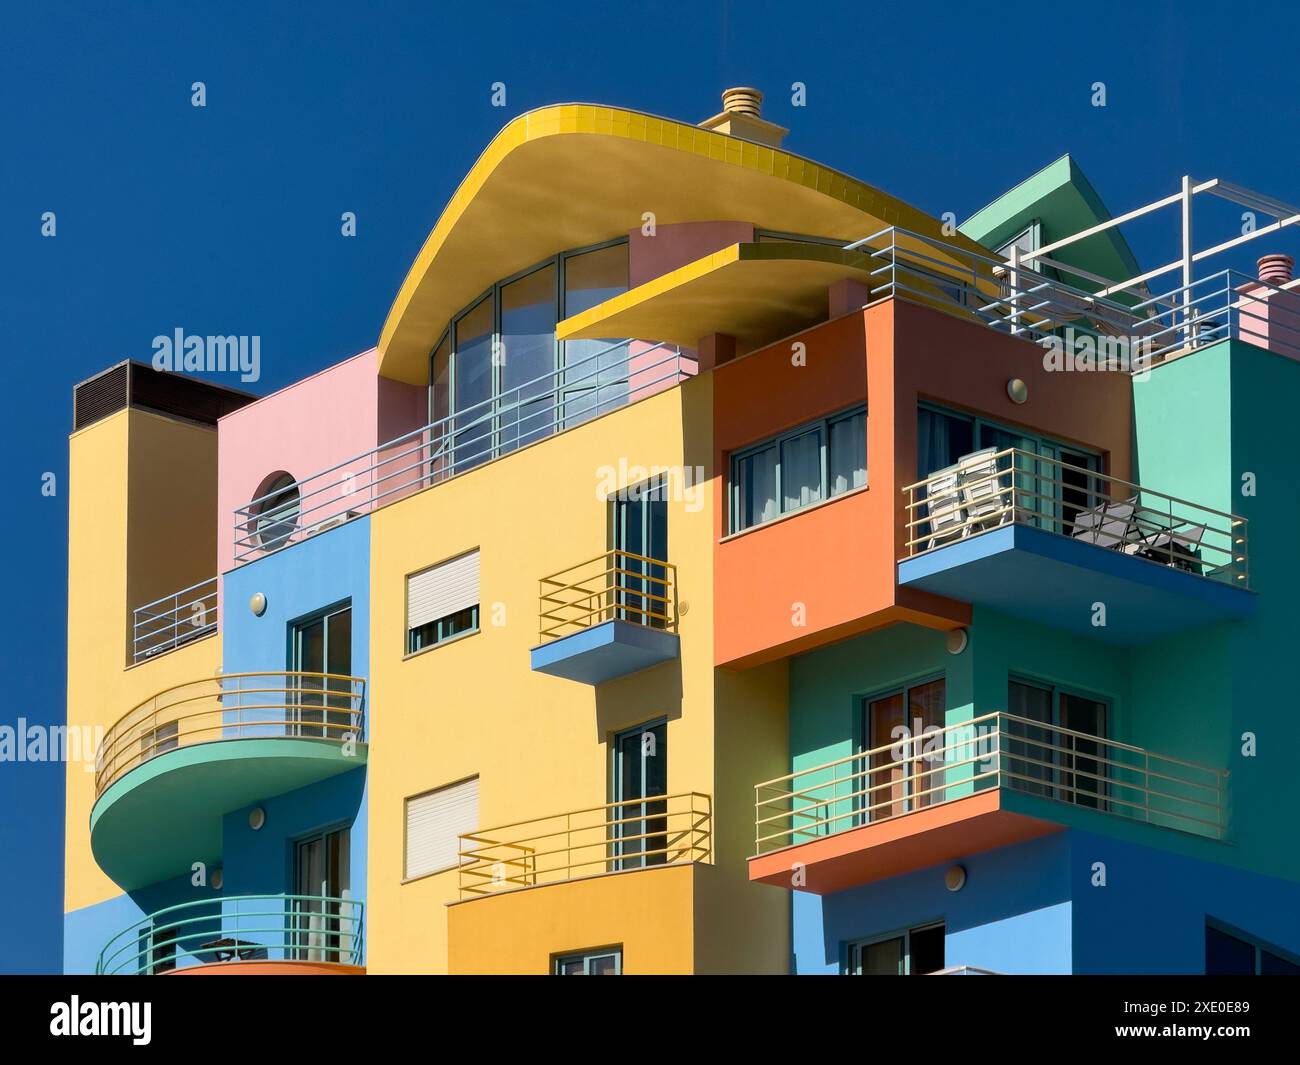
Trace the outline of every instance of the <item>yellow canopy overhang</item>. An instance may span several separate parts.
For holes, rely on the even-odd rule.
[[[659,225],[693,221],[741,220],[775,231],[858,239],[893,224],[980,252],[980,245],[959,236],[942,236],[940,222],[886,193],[791,153],[675,121],[605,106],[570,104],[543,108],[515,118],[495,137],[462,182],[417,256],[390,310],[378,342],[382,375],[415,384],[427,383],[427,356],[451,317],[494,282],[558,252],[610,239],[641,227],[648,211]]]
[[[694,347],[701,337],[715,332],[734,336],[741,354],[826,317],[828,287],[838,280],[853,279],[871,287],[871,269],[880,269],[880,263],[863,254],[831,246],[802,243],[769,242],[736,244],[674,270],[557,324],[558,339],[590,339],[634,337]]]

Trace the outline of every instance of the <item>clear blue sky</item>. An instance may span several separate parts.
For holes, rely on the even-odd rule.
[[[769,93],[766,115],[792,129],[786,146],[872,183],[930,212],[965,216],[1068,150],[1115,212],[1173,192],[1181,174],[1221,177],[1292,201],[1300,200],[1297,88],[1300,22],[1294,3],[1021,4],[695,3],[236,4],[7,2],[0,10],[0,336],[4,345],[3,438],[6,584],[0,724],[63,719],[65,680],[67,438],[74,383],[125,357],[149,359],[151,338],[179,326],[194,334],[260,334],[265,392],[372,345],[402,277],[450,194],[487,141],[512,114],[553,102],[595,100],[696,122],[716,112],[723,87],[753,84]],[[0,970],[58,968],[61,911],[62,767],[0,764]],[[357,239],[339,236],[341,212],[357,212]],[[191,82],[207,83],[207,108],[190,106]],[[507,109],[490,107],[490,85],[507,84]],[[792,82],[807,84],[807,107],[790,107]],[[57,237],[40,236],[44,211],[57,212]],[[1106,83],[1107,107],[1090,106],[1093,82]],[[58,475],[59,495],[41,496],[44,472]],[[1138,245],[1144,266],[1174,254]]]

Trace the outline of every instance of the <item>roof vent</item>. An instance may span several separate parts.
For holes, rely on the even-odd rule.
[[[743,87],[736,87],[724,91],[722,95],[723,111],[728,112],[750,115],[756,118],[761,117],[761,107],[763,99],[763,93],[755,88]]]
[[[761,118],[762,92],[757,89],[748,87],[735,87],[722,92],[723,111],[699,124],[702,128],[771,147],[779,147],[788,130]]]
[[[1257,273],[1260,281],[1277,286],[1285,285],[1292,280],[1295,260],[1291,256],[1284,254],[1271,254],[1259,258],[1257,262]]]

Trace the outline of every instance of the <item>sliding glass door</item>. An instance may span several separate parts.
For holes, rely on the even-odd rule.
[[[338,608],[294,626],[292,646],[293,671],[301,675],[295,681],[297,691],[287,728],[290,735],[342,740],[353,723],[351,696],[345,681],[324,676],[352,677],[352,617],[350,606]]]
[[[910,812],[943,800],[943,755],[925,756],[925,730],[943,727],[946,701],[944,678],[940,678],[874,698],[865,703],[863,732],[868,750],[877,751],[868,758],[866,783],[856,790],[865,792],[859,799],[863,813],[862,821],[880,820]]]
[[[617,619],[659,628],[666,627],[671,604],[667,602],[666,566],[660,564],[668,560],[668,511],[666,485],[661,479],[625,491],[612,505],[612,545],[615,551],[613,580],[615,615]]]
[[[295,895],[306,897],[294,900],[290,908],[291,927],[289,941],[292,960],[324,962],[345,961],[351,951],[353,931],[349,914],[342,914],[338,900],[350,898],[350,830],[345,828],[323,833],[298,841],[295,846]]]
[[[618,805],[612,807],[612,846],[615,870],[621,870],[663,864],[668,861],[667,806],[662,798],[667,792],[666,720],[617,733],[613,741],[613,798]]]
[[[1107,728],[1108,707],[1104,701],[1021,680],[1009,681],[1008,713],[1023,720],[1010,722],[1003,748],[1005,759],[1004,771],[1010,774],[1016,790],[1094,808],[1104,808],[1108,770],[1104,747]]]
[[[1097,454],[975,417],[922,404],[918,409],[918,477],[924,479],[958,464],[966,457],[980,451],[999,452],[1014,448],[1023,454],[1014,457],[1014,478],[1012,456],[999,459],[996,466],[1007,474],[1002,487],[1014,486],[1017,520],[1071,536],[1077,514],[1098,504],[1101,487],[1101,460]]]

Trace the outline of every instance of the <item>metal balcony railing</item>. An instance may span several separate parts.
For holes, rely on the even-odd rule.
[[[198,743],[239,739],[272,738],[312,739],[341,744],[363,741],[365,733],[364,705],[365,679],[321,673],[289,672],[223,674],[170,687],[132,709],[106,731],[96,756],[96,798],[127,772],[170,750]]]
[[[1227,821],[1227,772],[1096,736],[1005,713],[989,713],[965,723],[900,737],[893,743],[756,784],[756,854],[762,854],[948,803],[996,787],[1207,837],[1224,838]]]
[[[891,226],[845,247],[868,257],[870,301],[897,296],[968,317],[998,331],[1040,343],[1060,335],[1067,327],[1091,339],[1096,368],[1141,372],[1166,359],[1231,337],[1300,357],[1300,291],[1270,283],[1229,268],[1151,295],[1145,283],[1165,270],[1117,284],[1041,253],[1032,253],[1032,262],[1017,262],[975,252],[910,230]],[[1047,276],[1047,270],[1096,282],[1096,292]]]
[[[288,486],[283,484],[235,511],[234,561],[246,562],[374,510],[523,447],[672,386],[696,373],[697,360],[674,345],[621,341],[482,402],[473,405]]]
[[[132,663],[136,664],[216,632],[218,615],[217,578],[213,577],[134,609],[132,616]]]
[[[902,490],[907,495],[905,559],[1010,523],[1023,524],[1244,588],[1249,587],[1247,519],[1158,492],[1121,479],[1020,449],[978,451]]]
[[[671,563],[620,550],[611,551],[542,579],[539,583],[539,638],[541,642],[567,636],[610,620],[620,620],[673,632],[677,630],[676,601],[676,568]]]
[[[141,919],[111,938],[99,955],[95,973],[102,975],[156,975],[200,966],[253,961],[288,961],[361,967],[363,963],[364,902],[349,898],[281,894],[221,897],[189,902],[163,909]]]
[[[472,898],[507,890],[568,881],[578,877],[686,863],[710,862],[712,851],[710,796],[695,792],[627,800],[546,816],[460,836],[459,890],[462,898]]]

